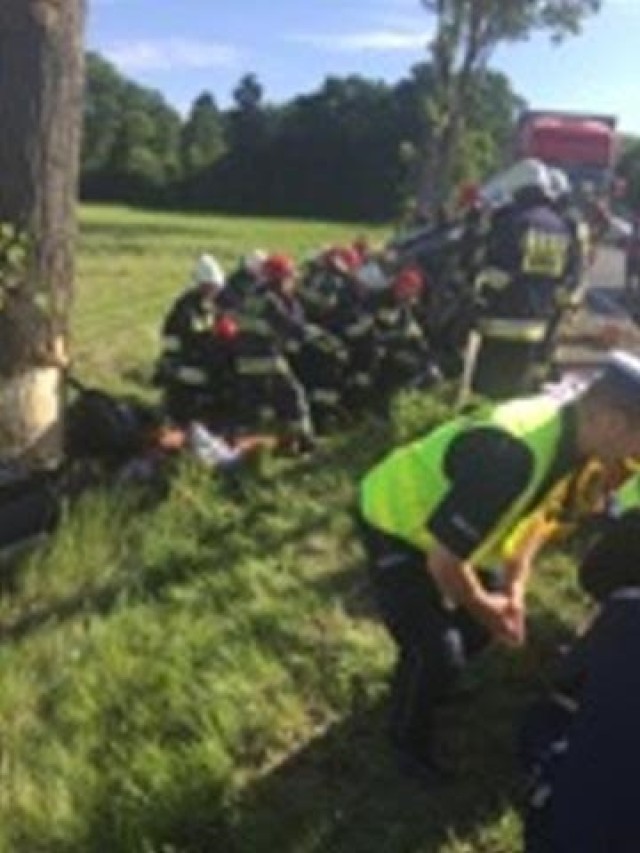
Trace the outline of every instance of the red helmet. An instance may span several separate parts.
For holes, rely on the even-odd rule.
[[[239,329],[235,320],[230,315],[221,315],[216,321],[214,325],[214,333],[216,337],[226,341],[230,341],[237,337]]]
[[[353,272],[360,266],[361,260],[356,250],[348,246],[336,246],[327,250],[324,255],[324,260],[328,268],[340,273],[347,274]]]
[[[296,272],[295,263],[291,257],[283,253],[275,253],[268,256],[264,262],[261,271],[263,276],[267,281],[279,283],[294,276]]]
[[[406,267],[398,272],[393,281],[392,287],[394,295],[398,298],[407,299],[418,297],[425,287],[425,278],[421,271],[416,267]]]

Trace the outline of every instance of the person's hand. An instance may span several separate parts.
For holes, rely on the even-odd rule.
[[[495,641],[513,648],[521,646],[524,641],[524,614],[519,611],[517,603],[508,596],[502,593],[492,593],[485,596],[478,606],[476,615],[489,631]]]
[[[505,616],[509,626],[510,635],[512,639],[511,645],[515,647],[523,646],[526,640],[526,612],[524,586],[516,585],[507,593],[507,604],[505,612]]]

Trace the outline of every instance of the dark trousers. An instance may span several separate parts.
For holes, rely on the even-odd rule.
[[[389,732],[394,745],[418,757],[431,758],[434,738],[434,717],[437,706],[447,695],[470,656],[484,648],[489,640],[489,633],[463,609],[450,610],[445,608],[438,590],[428,571],[424,553],[401,540],[383,533],[360,518],[359,528],[368,559],[368,566],[376,602],[385,625],[397,645],[398,655],[391,686]]]

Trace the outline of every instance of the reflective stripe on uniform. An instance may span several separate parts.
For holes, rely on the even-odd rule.
[[[175,368],[175,376],[182,383],[193,386],[203,386],[207,384],[208,380],[207,373],[202,369],[194,367],[183,366]]]
[[[475,280],[475,285],[476,289],[488,288],[494,290],[503,290],[511,283],[512,279],[511,275],[497,268],[492,267],[484,270],[479,273]]]
[[[366,316],[347,326],[344,330],[344,334],[348,337],[356,337],[369,331],[373,327],[374,323],[373,318]]]
[[[337,405],[340,397],[339,392],[326,389],[314,389],[309,392],[309,395],[314,402],[323,403],[329,405]]]
[[[497,339],[531,343],[537,343],[543,341],[546,335],[546,323],[535,320],[525,320],[494,318],[480,318],[477,323],[478,331],[484,336]]]
[[[259,335],[272,336],[272,330],[269,324],[265,321],[255,317],[240,316],[239,320],[239,324],[241,332],[251,332]]]
[[[392,323],[397,321],[400,312],[396,309],[380,309],[377,313],[377,318],[381,321],[385,323]]]
[[[372,383],[372,379],[368,374],[364,373],[357,373],[351,377],[351,384],[361,387],[369,387]]]
[[[174,354],[179,352],[181,348],[181,343],[180,339],[176,336],[171,336],[167,335],[162,338],[162,348],[165,353],[170,354]]]
[[[288,372],[288,366],[286,361],[282,358],[278,356],[239,356],[236,361],[236,370],[238,374],[243,375],[263,376],[275,373],[281,373]]]

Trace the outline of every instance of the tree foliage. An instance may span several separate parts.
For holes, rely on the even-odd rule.
[[[225,149],[224,130],[221,114],[213,96],[206,91],[198,97],[194,102],[188,117],[182,128],[180,141],[181,147],[181,163],[184,174],[190,175],[211,166],[219,159]]]
[[[426,169],[422,181],[421,193],[423,204],[429,201],[439,204],[445,200],[453,181],[470,149],[469,141],[464,138],[469,131],[468,114],[470,101],[485,71],[492,53],[501,43],[525,40],[535,31],[546,31],[555,42],[578,32],[585,17],[598,12],[602,0],[463,0],[421,0],[423,7],[435,19],[436,31],[430,47],[433,75],[433,86],[428,98],[427,111],[432,131],[427,147]]]
[[[118,200],[149,202],[159,200],[168,185],[178,177],[180,169],[180,143],[181,121],[179,114],[169,106],[159,93],[131,82],[125,78],[108,62],[95,54],[89,54],[87,60],[87,86],[85,100],[85,131],[82,164],[82,188],[84,196]]]
[[[405,197],[413,193],[419,165],[418,153],[432,130],[425,109],[435,83],[433,65],[420,63],[395,85],[356,76],[327,78],[318,89],[277,106],[267,102],[261,82],[251,73],[238,80],[231,108],[220,110],[213,95],[205,92],[196,98],[184,122],[159,94],[125,80],[113,66],[96,55],[89,55],[85,120],[86,128],[83,161],[83,187],[85,198],[115,199],[146,204],[170,203],[177,206],[241,213],[278,214],[329,218],[387,220],[399,214]],[[480,175],[498,166],[509,142],[521,103],[504,75],[489,70],[470,86],[467,122],[471,132],[466,159],[468,166],[459,176]]]

